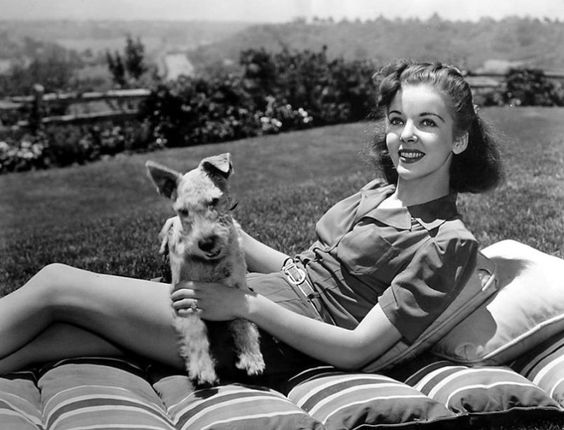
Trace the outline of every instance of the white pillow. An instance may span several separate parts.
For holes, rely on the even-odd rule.
[[[495,244],[481,251],[496,265],[497,292],[433,346],[432,350],[436,355],[466,364],[498,364],[505,363],[519,356],[556,333],[564,332],[564,260],[548,255],[516,241],[507,240]]]

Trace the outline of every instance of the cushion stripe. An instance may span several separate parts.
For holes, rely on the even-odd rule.
[[[191,394],[184,399],[182,404],[183,409],[179,411],[178,415],[189,413],[194,416],[208,408],[211,408],[223,405],[231,401],[238,401],[236,400],[246,401],[249,397],[253,400],[260,400],[263,396],[257,392],[251,391],[239,390],[241,391],[222,394],[219,393],[213,396],[205,395],[200,398],[196,393]]]
[[[541,384],[542,379],[546,376],[561,363],[564,362],[564,354],[551,360],[542,367],[536,374],[532,380],[536,384]],[[555,369],[558,370],[560,369]]]
[[[303,371],[292,377],[288,381],[291,386],[295,386],[312,378],[321,375],[331,375],[342,374],[343,372],[338,370],[331,366],[318,366]]]
[[[328,403],[336,401],[340,404],[340,398],[350,398],[351,394],[354,398],[362,391],[366,392],[368,390],[377,390],[383,394],[392,394],[394,392],[403,392],[403,387],[398,387],[398,384],[367,384],[363,381],[360,381],[362,385],[358,384],[351,386],[346,386],[349,384],[340,384],[333,386],[331,390],[325,390],[310,398],[308,400],[301,408],[312,414],[314,413]]]
[[[515,361],[511,366],[514,370],[530,379],[533,375],[528,374],[537,366],[543,367],[543,361],[547,360],[548,357],[564,346],[564,337],[559,334],[560,339],[556,340],[550,339],[544,344],[532,351],[531,351],[525,356]],[[548,358],[549,362],[552,358]]]
[[[386,401],[394,403],[398,402],[399,400],[422,399],[428,398],[422,394],[414,394],[412,395],[377,396],[365,397],[360,400],[352,402],[350,400],[345,404],[337,408],[325,408],[325,411],[312,410],[311,413],[325,425],[334,416],[349,408],[361,405],[369,405],[375,402],[382,402]],[[391,415],[390,418],[394,418]]]
[[[439,384],[447,378],[453,375],[455,375],[461,370],[468,369],[464,366],[454,366],[456,365],[446,366],[443,363],[442,367],[437,368],[432,370],[429,374],[421,378],[418,383],[412,385],[415,389],[424,393],[428,395],[433,388],[437,384]]]
[[[297,411],[293,411],[288,411],[284,412],[278,411],[268,414],[263,414],[249,415],[241,417],[235,417],[229,416],[228,418],[221,420],[216,420],[201,428],[201,430],[206,430],[214,426],[221,424],[226,424],[225,429],[247,429],[253,424],[249,421],[260,420],[267,418],[267,419],[292,415],[303,415],[303,412]],[[253,423],[257,426],[252,428],[262,429],[267,427],[259,422],[260,423]],[[180,428],[183,430],[188,430],[190,426],[185,426]],[[240,427],[236,423],[240,421],[245,421]]]
[[[441,361],[436,361],[428,364],[418,370],[410,376],[405,379],[403,378],[400,380],[404,380],[404,383],[411,386],[414,386],[419,383],[422,379],[426,377],[431,373],[438,369],[441,369],[445,367],[445,365],[451,365],[454,363],[444,360],[439,360]]]
[[[409,386],[385,375],[362,373],[349,373],[341,371],[318,374],[292,388],[288,395],[291,400],[319,421],[329,429],[336,429],[367,428],[384,424],[398,425],[415,420],[422,422],[432,421],[439,418],[450,417],[455,415],[443,405],[433,400]]]
[[[105,424],[85,425],[87,426],[81,425],[79,430],[110,430],[127,429],[154,430],[163,430],[163,426],[149,426],[145,424],[138,424],[140,425],[126,423],[128,424]],[[75,427],[73,430],[77,430]]]
[[[216,402],[212,405],[207,405],[195,414],[188,407],[185,411],[185,413],[179,416],[175,423],[178,428],[192,428],[197,429],[209,427],[210,423],[226,421],[240,421],[262,417],[276,417],[280,415],[302,415],[306,413],[301,411],[285,399],[276,397],[271,397],[265,402],[264,396],[257,396],[255,397],[246,397],[242,398],[236,397],[228,401],[219,403]],[[259,410],[274,411],[270,413],[257,414],[257,408]]]
[[[291,390],[294,392],[292,396],[296,404],[306,411],[310,410],[313,404],[317,404],[320,400],[326,399],[332,395],[356,386],[369,385],[373,387],[378,386],[384,387],[389,386],[398,386],[399,383],[387,377],[375,375],[371,376],[362,374],[357,375],[349,374],[342,374],[338,375],[325,377],[322,379],[328,381],[312,388],[311,385],[321,382],[317,380],[312,383],[304,383],[303,387],[306,391],[301,397],[297,391]]]
[[[564,378],[560,378],[553,382],[553,386],[550,389],[549,394],[553,399],[558,400],[562,403],[563,398],[561,393],[564,391]]]
[[[46,427],[53,430],[58,429],[72,429],[81,428],[94,422],[101,427],[114,427],[127,424],[131,426],[135,425],[143,427],[159,427],[163,430],[174,430],[174,427],[164,420],[155,419],[155,416],[147,416],[146,412],[134,406],[120,405],[107,405],[94,407],[82,406],[77,409],[73,409],[59,415],[54,419],[49,420]],[[146,419],[150,417],[150,424]]]
[[[452,387],[448,387],[449,384],[454,383],[463,384],[471,378],[473,381],[476,377],[485,376],[482,374],[488,373],[503,374],[510,379],[516,379],[519,375],[512,371],[496,368],[473,368],[469,369],[462,369],[446,377],[427,393],[428,396],[434,398],[440,390],[447,389],[452,391]]]
[[[446,399],[445,403],[450,404],[453,397],[457,396],[463,392],[472,392],[476,390],[489,390],[493,388],[502,387],[507,390],[510,391],[514,388],[518,387],[523,388],[530,388],[542,392],[540,388],[531,383],[521,383],[515,382],[511,383],[503,382],[496,382],[498,383],[485,384],[481,384],[467,385],[454,390],[450,392]]]
[[[133,395],[131,391],[127,389],[113,386],[99,385],[91,384],[93,385],[81,385],[77,387],[72,387],[61,391],[55,394],[44,403],[44,410],[48,411],[53,408],[69,403],[81,399],[83,400],[91,398],[95,399],[103,397],[105,398],[124,399],[127,401],[137,402],[160,413],[164,413],[163,409],[150,402],[144,402],[139,398]]]
[[[23,430],[22,424],[23,425],[31,430],[44,429],[40,423],[31,422],[28,417],[22,416],[19,412],[11,410],[0,410],[0,422],[2,423],[2,427],[9,429],[16,428],[19,430]]]
[[[66,411],[83,407],[91,407],[112,405],[121,406],[130,406],[137,407],[146,411],[162,417],[164,413],[155,408],[150,405],[128,398],[104,394],[96,394],[92,395],[86,395],[73,397],[62,402],[52,408],[47,415],[49,417],[55,417],[60,414],[64,414]]]
[[[39,416],[31,414],[19,407],[12,403],[5,400],[0,400],[0,413],[5,413],[5,411],[11,411],[19,415],[24,419],[37,426],[41,426],[42,422]],[[18,397],[20,399],[27,403],[25,399]],[[10,394],[8,393],[1,393],[4,394]]]

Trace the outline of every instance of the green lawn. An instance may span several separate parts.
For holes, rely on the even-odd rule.
[[[315,221],[333,202],[354,191],[373,176],[373,170],[362,155],[371,139],[371,123],[357,123],[212,145],[167,150],[153,153],[119,157],[85,166],[4,175],[0,177],[0,285],[3,292],[13,290],[46,263],[62,262],[93,270],[140,277],[152,277],[164,269],[157,254],[157,234],[162,223],[171,213],[169,202],[157,195],[145,172],[144,161],[152,159],[181,170],[192,168],[205,156],[228,151],[232,153],[235,167],[233,186],[239,205],[235,214],[245,229],[282,250],[293,252],[305,248],[312,240]],[[502,149],[506,167],[506,183],[494,192],[483,195],[461,195],[461,208],[467,223],[484,246],[505,238],[516,239],[558,256],[564,256],[564,120],[564,109],[550,108],[494,109],[482,110],[485,119],[504,134]]]
[[[232,153],[235,169],[233,188],[239,203],[236,216],[246,230],[272,245],[290,253],[303,249],[313,240],[315,221],[332,203],[353,192],[373,177],[373,168],[364,161],[362,153],[371,140],[371,123],[358,123],[219,144],[169,150],[147,154],[119,157],[85,166],[0,176],[0,294],[15,289],[40,268],[51,262],[62,262],[91,270],[145,278],[157,277],[166,268],[158,255],[157,234],[164,220],[172,213],[168,202],[157,195],[145,173],[144,162],[150,158],[180,170],[192,168],[205,156],[228,151]],[[515,239],[564,258],[564,109],[550,108],[482,109],[483,116],[505,134],[502,150],[506,166],[506,182],[501,188],[485,195],[461,195],[461,209],[467,222],[484,247],[501,239]],[[526,426],[544,430],[561,428],[562,423]]]

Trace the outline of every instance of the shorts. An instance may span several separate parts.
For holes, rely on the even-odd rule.
[[[322,364],[321,362],[289,346],[263,330],[259,329],[260,333],[260,347],[265,363],[265,370],[261,376],[249,376],[243,371],[234,367],[237,359],[233,348],[223,349],[213,354],[217,360],[217,371],[222,382],[241,382],[268,386],[283,391],[288,378],[305,369]],[[283,273],[264,274],[252,273],[247,276],[247,281],[249,288],[292,311],[315,319],[319,318],[312,309],[310,304],[295,289],[286,279]],[[211,322],[207,321],[211,339],[223,339],[228,342],[228,331],[225,326],[225,322]],[[219,341],[214,343],[219,346],[225,342]],[[212,344],[212,354],[214,348]]]

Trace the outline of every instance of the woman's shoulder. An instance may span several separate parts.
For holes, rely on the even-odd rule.
[[[446,249],[448,248],[468,246],[473,248],[478,246],[478,242],[474,235],[467,227],[461,217],[457,217],[446,221],[440,225],[432,239],[434,244],[440,248]]]

